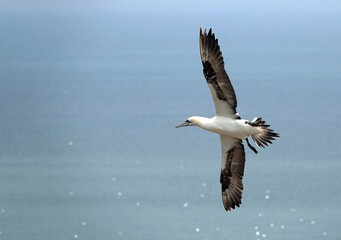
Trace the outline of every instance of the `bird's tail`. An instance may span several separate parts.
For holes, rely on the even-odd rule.
[[[263,118],[255,118],[251,121],[250,125],[251,125],[258,128],[261,132],[252,136],[252,138],[259,148],[260,147],[266,148],[264,147],[269,145],[267,144],[272,144],[272,140],[275,140],[274,136],[275,137],[279,137],[279,134],[272,131],[274,130],[267,128],[271,126],[264,123],[266,122],[261,119]]]

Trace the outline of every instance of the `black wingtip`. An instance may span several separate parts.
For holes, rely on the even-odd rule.
[[[200,35],[204,35],[207,36],[205,35],[209,36],[213,36],[214,38],[214,33],[212,33],[212,28],[210,28],[207,34],[207,29],[205,28],[203,32],[202,27],[200,27]]]

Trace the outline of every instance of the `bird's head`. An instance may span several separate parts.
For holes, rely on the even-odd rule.
[[[188,118],[185,122],[175,127],[176,128],[178,128],[188,126],[197,126],[199,122],[200,121],[198,117],[193,116],[193,117]]]

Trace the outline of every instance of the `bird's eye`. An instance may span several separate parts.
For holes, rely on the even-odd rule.
[[[187,123],[192,123],[188,120],[186,120]]]

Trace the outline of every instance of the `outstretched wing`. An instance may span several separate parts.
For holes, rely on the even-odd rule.
[[[228,211],[235,208],[235,206],[239,207],[241,203],[243,187],[242,178],[243,178],[245,162],[245,154],[244,147],[241,140],[238,139],[220,135],[221,140],[222,152],[222,166],[221,171],[220,180],[222,187],[222,198],[225,210]]]
[[[200,27],[200,50],[201,58],[203,66],[203,72],[210,89],[213,99],[215,106],[217,116],[230,116],[236,114],[237,102],[235,92],[227,74],[224,68],[224,62],[223,57],[218,44],[218,39],[216,39],[211,29],[209,31],[207,35],[206,30],[202,34],[202,30]]]

